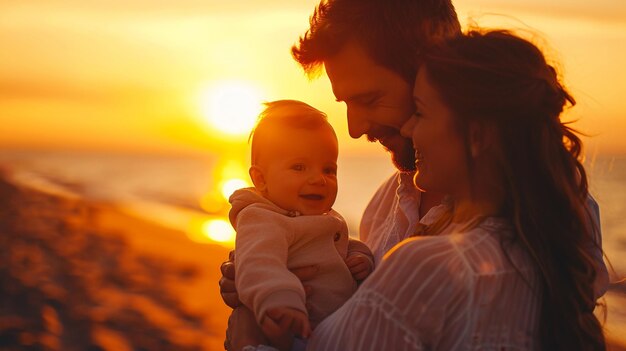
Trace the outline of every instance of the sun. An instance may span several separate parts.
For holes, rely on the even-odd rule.
[[[199,102],[202,115],[204,119],[210,126],[227,135],[236,136],[247,135],[253,127],[257,117],[263,108],[262,103],[264,102],[262,91],[253,84],[245,81],[221,81],[211,85],[201,91],[199,97]]]

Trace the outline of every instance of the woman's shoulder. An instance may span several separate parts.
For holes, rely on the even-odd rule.
[[[446,292],[451,293],[455,291],[465,290],[472,285],[472,271],[465,261],[462,250],[459,250],[455,242],[456,238],[450,235],[424,236],[408,238],[398,244],[387,252],[380,264],[368,279],[372,283],[376,282],[377,290],[387,291],[394,296],[408,287],[408,295],[418,292],[414,289],[423,290],[426,296],[435,292],[442,293],[441,289],[445,287]]]
[[[402,241],[389,250],[383,257],[383,262],[391,262],[400,261],[410,262],[413,260],[423,261],[423,259],[432,256],[432,260],[440,261],[450,259],[459,253],[455,248],[456,233],[453,235],[427,236],[413,236]]]
[[[412,237],[401,242],[393,248],[385,255],[383,262],[388,261],[387,265],[402,264],[408,264],[414,267],[425,266],[432,268],[443,265],[454,268],[458,274],[476,275],[486,273],[484,267],[488,266],[498,270],[504,269],[508,262],[502,244],[512,237],[512,227],[506,220],[493,217],[489,217],[476,226],[468,230],[458,229],[444,235]]]

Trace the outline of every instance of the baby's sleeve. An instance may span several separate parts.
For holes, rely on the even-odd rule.
[[[241,301],[254,312],[257,322],[262,323],[267,310],[276,307],[288,307],[307,313],[305,306],[305,294],[300,280],[287,269],[288,248],[293,238],[293,232],[286,217],[271,211],[253,207],[248,207],[240,212],[237,218],[237,231],[235,249],[236,287]]]

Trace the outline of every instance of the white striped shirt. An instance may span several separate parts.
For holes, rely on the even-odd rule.
[[[438,236],[413,238],[406,240],[393,249],[351,298],[339,309],[317,327],[308,343],[307,350],[522,350],[533,350],[538,348],[538,333],[539,297],[531,291],[530,286],[538,286],[533,266],[524,251],[516,246],[509,246],[506,253],[500,244],[511,232],[505,220],[489,218],[478,227],[462,234],[451,227],[448,232]]]
[[[378,267],[349,301],[317,328],[307,350],[411,350],[415,349],[460,350],[489,349],[508,350],[530,350],[538,348],[535,340],[539,302],[531,292],[526,282],[538,287],[532,265],[523,250],[515,247],[509,255],[520,273],[509,262],[497,239],[511,230],[496,225],[500,220],[490,219],[472,232],[410,239],[405,242],[379,267],[380,260],[390,248],[411,236],[418,222],[429,224],[442,213],[444,206],[433,207],[424,217],[419,212],[421,192],[414,187],[412,181],[413,174],[396,173],[379,188],[366,209],[361,222],[360,237],[372,249]],[[596,297],[602,296],[608,287],[608,274],[599,249],[590,243],[587,248],[597,262]],[[599,226],[599,208],[591,195],[587,200],[595,221]],[[595,242],[601,247],[601,234],[596,232]]]

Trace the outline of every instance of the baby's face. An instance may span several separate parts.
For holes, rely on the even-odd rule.
[[[337,168],[338,146],[336,138],[330,127],[325,126],[312,130],[289,128],[289,134],[272,143],[271,150],[263,150],[268,152],[259,166],[263,172],[264,184],[259,190],[273,203],[286,210],[299,212],[304,215],[318,215],[328,212],[334,203],[337,193]]]

